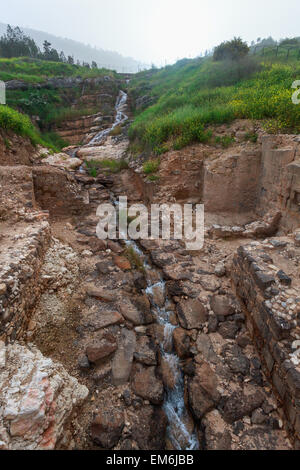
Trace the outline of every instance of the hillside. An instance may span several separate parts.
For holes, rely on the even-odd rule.
[[[74,56],[75,60],[78,60],[90,63],[93,61],[97,62],[99,68],[105,68],[125,73],[135,73],[140,69],[145,67],[145,64],[142,64],[130,57],[124,57],[119,53],[96,48],[90,46],[71,39],[63,38],[58,37],[52,34],[32,29],[22,27],[23,32],[33,38],[39,47],[42,47],[43,42],[46,40],[50,42],[55,49],[64,51],[65,55]],[[0,23],[0,36],[6,32],[7,24]]]
[[[104,93],[106,85],[107,93],[112,94],[112,102],[115,98],[117,73],[104,69],[89,69],[85,67],[26,58],[17,58],[13,59],[0,59],[0,79],[7,82],[6,98],[7,106],[0,106],[0,127],[6,130],[11,130],[20,135],[29,137],[33,144],[39,143],[47,146],[56,151],[69,144],[68,140],[59,138],[52,130],[53,125],[57,126],[62,122],[98,113],[102,106],[99,102],[100,92]],[[83,95],[90,95],[89,99],[85,101]]]
[[[292,83],[300,77],[300,63],[298,59],[298,49],[288,56],[285,51],[276,57],[273,48],[267,48],[238,62],[214,62],[212,58],[203,58],[192,60],[183,60],[174,65],[158,70],[153,70],[140,73],[131,82],[131,94],[137,101],[136,117],[130,131],[131,140],[139,148],[152,150],[159,154],[173,148],[179,149],[193,142],[206,142],[212,138],[210,125],[229,123],[236,119],[248,119],[261,120],[266,130],[270,132],[298,132],[300,128],[300,117],[299,108],[292,103]]]

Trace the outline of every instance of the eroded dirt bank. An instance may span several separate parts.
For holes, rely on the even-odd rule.
[[[131,168],[115,175],[99,171],[96,179],[85,172],[81,158],[123,158],[127,147],[126,125],[119,136],[106,136],[100,146],[80,148],[74,160],[65,156],[45,157],[42,150],[31,156],[31,163],[21,160],[8,168],[4,159],[0,167],[0,234],[1,239],[0,298],[0,345],[0,447],[15,449],[167,449],[195,447],[201,449],[284,449],[299,448],[300,331],[299,326],[299,266],[300,256],[298,196],[298,138],[294,136],[260,136],[257,144],[246,142],[242,134],[252,132],[249,122],[237,122],[231,129],[239,142],[228,149],[200,145],[164,155],[157,184],[148,183],[136,161],[129,164]],[[138,246],[126,245],[118,240],[103,242],[95,236],[97,206],[120,195],[127,195],[130,202],[204,202],[207,211],[205,244],[202,252],[188,252],[180,241],[142,241]],[[219,128],[220,135],[229,129]]]

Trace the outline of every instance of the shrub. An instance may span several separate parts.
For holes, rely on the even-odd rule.
[[[157,172],[159,168],[160,164],[160,160],[158,159],[154,160],[150,160],[144,163],[143,168],[143,170],[146,175],[150,175]]]
[[[128,168],[128,163],[124,160],[117,160],[103,159],[105,160],[93,161],[87,161],[85,162],[89,172],[92,171],[93,175],[92,176],[96,173],[96,177],[99,169],[104,169],[112,173],[118,173],[123,170]]]
[[[229,136],[221,136],[223,137],[217,136],[215,139],[215,143],[218,144],[222,145],[223,148],[227,148],[235,142],[235,139],[233,137]]]
[[[216,61],[229,60],[236,61],[243,58],[248,55],[250,49],[246,42],[243,42],[240,37],[236,38],[236,36],[233,40],[224,42],[215,48],[213,58]]]

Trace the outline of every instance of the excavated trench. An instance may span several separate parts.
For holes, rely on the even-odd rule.
[[[144,252],[142,247],[132,240],[126,240],[125,245],[131,248],[142,261],[146,279],[147,279],[147,287],[144,291],[150,302],[152,309],[152,313],[157,323],[164,327],[164,335],[163,340],[159,345],[161,357],[168,365],[170,372],[173,376],[172,381],[172,387],[165,387],[165,394],[163,408],[168,420],[167,436],[174,449],[179,450],[195,450],[199,449],[198,437],[194,431],[194,426],[189,425],[192,418],[190,413],[186,407],[184,375],[180,364],[180,360],[174,349],[173,340],[173,333],[176,327],[171,322],[170,317],[173,313],[168,310],[168,299],[166,295],[166,286],[161,272],[153,266],[147,254]],[[112,126],[98,133],[85,147],[94,147],[103,145],[106,139],[117,126],[121,126],[126,123],[128,119],[127,113],[127,105],[128,95],[121,89],[115,105],[116,116]],[[111,200],[118,210],[118,201],[115,195],[111,193]],[[159,306],[155,301],[156,298],[163,299]],[[83,165],[80,169],[81,173],[86,173]],[[156,291],[156,296],[152,295],[154,290]],[[72,155],[76,156],[77,152]]]

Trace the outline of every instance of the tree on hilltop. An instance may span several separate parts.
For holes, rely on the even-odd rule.
[[[250,50],[250,49],[247,43],[243,41],[240,37],[236,38],[236,36],[233,40],[224,42],[215,48],[213,58],[215,61],[230,60],[237,61],[247,56]]]

